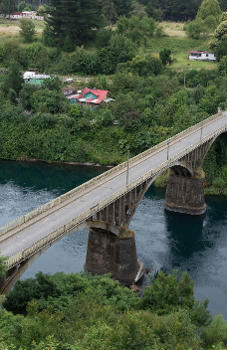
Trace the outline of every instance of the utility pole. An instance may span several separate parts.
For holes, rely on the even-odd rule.
[[[202,138],[203,126],[203,120],[201,123],[200,136],[200,144],[202,142]]]
[[[186,88],[186,78],[185,71],[185,67],[183,68],[184,80],[184,88]]]
[[[167,143],[167,160],[169,160],[169,145],[170,141],[168,138]]]
[[[126,171],[126,186],[128,186],[129,180],[129,159],[130,151],[129,153],[129,148],[127,145],[127,155],[126,168],[127,166]]]

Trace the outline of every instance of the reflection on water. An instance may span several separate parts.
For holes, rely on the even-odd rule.
[[[164,190],[151,188],[147,193],[137,209],[130,226],[136,233],[137,252],[139,260],[143,261],[146,267],[155,272],[161,268],[168,272],[176,268],[180,271],[188,271],[194,280],[195,286],[195,295],[202,300],[207,297],[211,300],[209,306],[212,313],[221,313],[226,315],[226,250],[227,246],[226,233],[226,197],[208,197],[206,201],[208,206],[206,215],[195,217],[174,213],[169,213],[164,210]],[[33,209],[97,175],[104,169],[96,168],[55,166],[44,164],[34,164],[0,161],[0,226]],[[22,278],[32,277],[39,271],[54,273],[58,271],[71,272],[80,272],[83,268],[85,260],[88,235],[88,229],[81,229],[65,237],[47,250],[32,264],[24,274]]]

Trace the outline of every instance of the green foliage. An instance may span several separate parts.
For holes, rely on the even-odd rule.
[[[7,74],[4,78],[2,88],[5,94],[6,96],[11,88],[12,89],[18,94],[22,87],[23,83],[22,75],[19,67],[17,63],[16,62],[12,62],[9,67]]]
[[[148,17],[144,17],[140,18],[137,16],[133,16],[129,18],[124,17],[120,17],[117,23],[117,32],[122,35],[126,36],[134,42],[138,44],[146,44],[148,39],[154,35],[154,31],[156,26],[155,22],[152,18]]]
[[[13,12],[14,10],[15,12],[16,6],[16,0],[1,0],[0,6],[0,10],[5,16],[8,15],[12,14]]]
[[[32,108],[32,103],[31,99],[33,94],[37,89],[36,85],[24,84],[21,90],[19,95],[20,101],[25,110],[31,110]]]
[[[166,64],[171,64],[172,62],[171,54],[171,50],[169,49],[162,49],[164,50],[160,51],[159,56],[161,61],[164,66],[168,65]]]
[[[216,29],[214,35],[214,39],[211,41],[210,46],[214,50],[217,57],[219,59],[222,57],[227,55],[227,20],[225,19],[226,20],[222,21]]]
[[[203,0],[203,1],[198,11],[196,18],[204,20],[205,19],[210,16],[214,16],[218,22],[221,14],[221,10],[219,4],[217,0]]]
[[[7,259],[4,257],[0,257],[0,280],[4,277],[7,270],[6,265],[5,266],[4,261]]]
[[[25,1],[21,1],[20,3],[19,1],[18,8],[19,13],[20,12],[25,11],[25,9],[27,5]]]
[[[219,177],[218,177],[214,179],[212,183],[213,186],[218,190],[219,194],[223,194],[225,190],[226,184],[225,180],[223,178]]]
[[[213,319],[209,325],[205,328],[204,328],[202,332],[201,337],[204,343],[207,348],[213,346],[220,344],[224,345],[223,346],[227,344],[227,323],[224,319],[222,315],[218,315],[213,318]]]
[[[15,306],[24,305],[19,311],[27,315],[14,315],[2,308],[0,312],[0,325],[1,329],[0,344],[9,349],[14,350],[19,348],[23,350],[89,350],[110,349],[114,350],[123,349],[167,350],[172,349],[180,350],[184,349],[201,350],[208,348],[222,349],[222,345],[226,342],[226,323],[220,315],[207,322],[207,317],[202,322],[198,323],[193,315],[196,302],[193,296],[193,283],[185,272],[178,281],[176,272],[168,276],[161,273],[152,282],[151,286],[145,289],[144,297],[140,297],[107,276],[92,276],[88,274],[70,274],[58,273],[52,276],[39,273],[36,278],[18,282],[6,301],[4,306],[15,311]],[[206,308],[205,304],[196,309],[198,315],[202,315]],[[152,311],[149,310],[148,294],[150,302],[153,294]],[[170,305],[166,304],[167,298]],[[158,312],[153,311],[156,307]]]
[[[188,36],[189,37],[195,39],[200,39],[201,35],[201,34],[203,31],[203,24],[201,20],[195,20],[189,23],[190,24],[185,25],[185,29]]]
[[[44,33],[44,38],[45,44],[53,46],[57,45],[67,51],[71,51],[76,45],[80,45],[88,41],[95,33],[93,29],[102,26],[101,7],[101,2],[97,1],[94,5],[94,1],[88,0],[73,1],[67,0],[50,0],[49,3],[50,6],[49,11],[50,16],[46,20],[46,29]]]
[[[132,61],[128,63],[131,70],[140,75],[140,76],[157,75],[161,73],[162,73],[163,68],[162,64],[160,60],[150,55],[142,55],[140,56],[135,56],[132,60]]]
[[[36,34],[35,27],[35,26],[34,22],[30,19],[22,18],[20,21],[20,34],[22,38],[23,38],[26,43],[29,43],[33,41]]]
[[[63,113],[68,111],[69,109],[69,103],[67,99],[65,97],[62,92],[59,92],[55,90],[54,91],[44,87],[42,88],[37,90],[32,94],[31,101],[31,105],[33,110],[37,112],[46,113],[53,113],[51,114],[59,113]]]

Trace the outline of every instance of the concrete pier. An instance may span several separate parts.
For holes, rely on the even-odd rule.
[[[90,227],[89,232],[89,237],[87,251],[86,261],[84,269],[94,274],[102,274],[111,273],[112,277],[117,280],[126,285],[130,285],[135,282],[140,276],[139,275],[143,267],[141,263],[137,261],[136,247],[135,242],[134,232],[125,227],[124,231],[119,236],[109,231],[98,228]]]
[[[169,211],[182,213],[192,215],[203,215],[206,211],[206,206],[203,187],[204,183],[204,175],[203,170],[199,172],[195,172],[195,175],[190,177],[188,176],[178,176],[170,172],[166,190],[165,205],[165,209]]]

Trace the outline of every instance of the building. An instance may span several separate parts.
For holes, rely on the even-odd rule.
[[[189,56],[189,60],[193,60],[208,61],[216,61],[216,57],[215,57],[214,53],[213,53],[206,51],[190,51]]]
[[[50,79],[51,77],[50,75],[42,74],[37,74],[36,72],[32,71],[26,71],[23,75],[24,82],[27,83],[35,85],[41,85],[45,79]]]
[[[104,102],[104,104],[115,100],[111,98],[107,98],[108,92],[110,91],[106,90],[92,89],[86,88],[81,91],[82,90],[78,90],[76,94],[74,94],[67,96],[71,104],[89,105],[93,107],[99,105]]]

